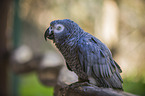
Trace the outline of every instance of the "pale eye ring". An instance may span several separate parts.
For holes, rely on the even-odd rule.
[[[61,24],[56,24],[58,25],[54,25],[54,33],[58,33],[63,32],[63,31],[65,27]]]
[[[58,25],[57,30],[61,30],[62,28],[63,27],[59,26]]]

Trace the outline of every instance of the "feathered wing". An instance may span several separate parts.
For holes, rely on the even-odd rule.
[[[94,78],[98,86],[103,87],[113,88],[118,89],[122,89],[123,91],[122,85],[123,81],[119,73],[121,72],[121,70],[118,64],[113,60],[110,52],[108,48],[96,38],[91,35],[89,36],[84,38],[84,37],[81,38],[78,43],[78,54],[79,60],[83,70],[87,73],[87,75]]]

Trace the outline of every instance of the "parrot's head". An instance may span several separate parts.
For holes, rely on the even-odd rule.
[[[79,31],[76,31],[81,28],[77,25],[79,24],[77,24],[71,20],[67,19],[63,19],[65,20],[57,20],[53,21],[50,23],[50,27],[46,30],[44,36],[45,40],[49,39],[54,41],[54,43],[59,42],[63,42],[73,34]]]

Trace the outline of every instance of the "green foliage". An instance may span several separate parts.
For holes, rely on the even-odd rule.
[[[130,78],[126,78],[122,80],[124,80],[123,87],[124,87],[124,91],[135,94],[142,96],[145,96],[145,85],[144,81],[140,79],[141,80],[135,81],[128,79]]]
[[[53,96],[53,88],[51,87],[47,87],[41,84],[36,75],[37,74],[31,73],[26,75],[20,76],[21,78],[20,79],[19,92],[20,96]]]

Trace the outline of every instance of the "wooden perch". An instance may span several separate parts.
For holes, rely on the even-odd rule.
[[[102,88],[95,86],[91,84],[88,84],[83,86],[80,84],[82,83],[78,84],[78,86],[74,88],[69,87],[68,85],[62,84],[57,84],[55,87],[54,96],[138,96],[136,95],[135,95],[121,91],[114,90],[110,88]],[[68,87],[67,91],[66,89],[65,91],[65,87]]]
[[[78,85],[74,87],[70,87],[69,84],[70,84],[74,83],[73,86],[74,85],[76,84],[73,82],[76,82],[77,81],[77,77],[74,73],[67,70],[65,66],[60,72],[60,73],[57,84],[56,85],[54,91],[54,96],[137,96],[135,95],[121,91],[116,90],[109,88],[104,88],[98,87],[94,85],[90,84],[86,82],[85,83],[85,84],[80,83],[76,83],[77,84]]]

